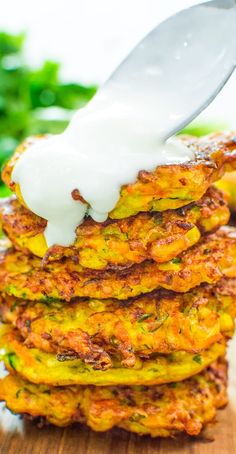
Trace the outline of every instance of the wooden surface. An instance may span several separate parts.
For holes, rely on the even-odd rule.
[[[62,430],[51,427],[39,429],[30,423],[26,423],[24,429],[24,433],[20,434],[6,432],[1,434],[0,441],[0,450],[1,454],[75,454],[152,454],[157,453],[180,454],[232,454],[236,453],[236,413],[230,408],[219,413],[218,422],[210,431],[216,440],[212,441],[201,439],[193,440],[182,437],[175,440],[161,440],[135,436],[119,430],[115,430],[110,433],[102,434],[96,434],[84,427],[76,426]]]
[[[217,422],[208,429],[205,435],[198,439],[192,439],[185,437],[181,437],[174,440],[168,440],[152,439],[148,437],[140,437],[117,429],[109,433],[101,434],[94,433],[85,427],[78,425],[64,429],[59,429],[49,426],[39,430],[33,423],[27,422],[22,422],[20,418],[3,409],[0,411],[1,419],[0,446],[0,454],[120,454],[179,454],[236,454],[236,338],[231,344],[229,353],[230,365],[230,385],[229,389],[230,405],[224,410],[218,411]]]

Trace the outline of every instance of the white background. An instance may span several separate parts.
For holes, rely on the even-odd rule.
[[[38,64],[46,58],[53,58],[63,63],[62,79],[86,83],[100,83],[106,79],[112,71],[128,52],[145,34],[159,22],[169,15],[182,8],[199,2],[191,0],[5,0],[0,0],[0,28],[14,32],[21,31],[26,31],[27,35],[26,58],[33,67]],[[226,121],[236,126],[236,75],[234,75],[223,91],[202,116],[215,120]],[[231,39],[236,39],[236,35]]]

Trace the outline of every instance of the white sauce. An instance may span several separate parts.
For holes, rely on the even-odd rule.
[[[28,207],[35,213],[49,221],[44,234],[49,247],[54,244],[69,245],[75,240],[75,228],[82,222],[86,212],[96,221],[101,222],[105,220],[118,201],[121,185],[134,182],[140,169],[151,170],[158,165],[184,162],[192,157],[192,152],[173,139],[168,144],[164,145],[159,142],[156,133],[149,131],[149,126],[135,115],[125,116],[122,110],[115,111],[114,106],[111,105],[107,112],[99,112],[88,115],[84,112],[79,112],[69,127],[63,134],[40,141],[28,149],[19,160],[13,172],[13,181],[20,183],[21,193]],[[88,203],[90,207],[72,198],[71,193],[75,188],[79,189],[81,195]]]
[[[48,220],[45,235],[48,247],[54,244],[67,246],[73,243],[75,236],[75,229],[83,220],[87,212],[95,221],[103,222],[118,201],[121,186],[135,181],[140,170],[150,171],[161,165],[187,162],[193,158],[193,152],[175,139],[169,139],[166,143],[162,142],[166,132],[178,126],[197,100],[198,93],[191,89],[190,81],[186,81],[182,92],[178,93],[183,84],[176,73],[177,84],[172,83],[168,74],[163,74],[159,69],[158,65],[153,62],[152,66],[148,63],[143,72],[139,74],[132,69],[128,78],[120,79],[120,83],[111,80],[104,89],[95,96],[88,106],[77,113],[66,130],[61,134],[41,141],[37,144],[33,144],[19,159],[15,166],[12,177],[13,181],[19,184],[23,198],[29,208],[38,215]],[[185,36],[171,51],[176,61],[184,58],[188,43]],[[198,42],[186,30],[187,36],[191,41],[194,63]],[[73,199],[71,193],[77,188],[87,205]],[[215,27],[215,20],[211,22],[211,8],[204,8],[204,12],[210,24]],[[181,99],[187,94],[185,101],[181,105]],[[183,64],[181,69],[183,77]],[[141,79],[141,85],[137,84]],[[187,92],[183,91],[187,86]]]

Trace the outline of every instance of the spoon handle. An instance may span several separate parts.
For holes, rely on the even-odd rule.
[[[205,6],[215,7],[221,9],[230,9],[235,7],[236,5],[236,0],[211,0],[206,3]]]

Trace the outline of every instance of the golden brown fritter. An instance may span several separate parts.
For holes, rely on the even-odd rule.
[[[199,138],[188,136],[183,136],[178,138],[195,151],[195,160],[188,163],[175,165],[158,166],[153,172],[140,171],[137,179],[135,183],[123,186],[120,193],[120,198],[116,206],[109,215],[110,218],[116,219],[120,219],[134,215],[141,211],[163,211],[169,209],[175,209],[200,199],[207,190],[210,185],[221,178],[224,173],[236,169],[236,147],[235,133],[217,133],[207,136]],[[19,188],[11,180],[11,175],[15,164],[19,157],[27,148],[31,143],[40,140],[40,137],[30,138],[21,145],[7,164],[3,172],[2,177],[4,181],[18,196],[22,200]],[[73,188],[78,193],[79,188]]]
[[[58,361],[54,353],[47,353],[35,348],[29,348],[25,346],[19,332],[9,325],[1,326],[0,333],[0,356],[3,360],[7,369],[11,372],[16,372],[24,378],[34,383],[41,384],[46,384],[56,386],[79,385],[116,386],[127,385],[147,385],[147,386],[166,383],[170,383],[174,381],[181,381],[200,372],[221,356],[225,354],[226,346],[226,340],[213,344],[209,349],[205,350],[199,354],[192,354],[181,351],[172,353],[168,355],[158,354],[154,354],[150,357],[146,359],[137,359],[134,367],[130,368],[124,367],[118,357],[114,362],[114,367],[104,370],[96,370],[90,365],[79,359],[63,362]]]
[[[115,300],[76,300],[68,304],[61,302],[32,302],[20,300],[10,297],[3,299],[0,308],[3,321],[11,324],[18,329],[26,346],[57,354],[57,358],[62,361],[80,358],[95,369],[106,369],[116,366],[113,357],[118,357],[124,367],[134,367],[139,357],[148,358],[154,353],[168,354],[178,351],[184,351],[196,354],[208,348],[225,337],[232,337],[234,330],[234,319],[236,315],[236,279],[224,279],[214,286],[204,285],[184,294],[175,293],[168,291],[161,291],[134,299],[122,302]]]
[[[135,216],[121,220],[109,220],[103,223],[98,223],[90,219],[85,220],[76,230],[77,239],[72,247],[53,246],[48,251],[43,233],[46,226],[46,221],[29,211],[14,198],[4,199],[0,205],[0,214],[3,230],[16,247],[44,258],[44,262],[59,260],[64,257],[70,257],[85,267],[96,269],[100,269],[129,266],[135,263],[139,263],[149,258],[160,263],[170,260],[194,244],[200,239],[201,233],[209,232],[227,224],[230,214],[223,193],[211,186],[200,201],[176,210],[169,210],[162,213],[140,213]]]
[[[217,182],[217,187],[223,190],[228,194],[229,202],[229,206],[232,212],[235,213],[236,211],[236,172],[231,172],[233,173],[226,173],[223,177],[222,179]]]
[[[43,270],[39,258],[27,256],[11,248],[0,255],[0,291],[18,298],[33,300],[45,300],[49,298],[62,299],[68,301],[75,297],[85,297],[103,299],[110,298],[125,299],[149,292],[159,288],[163,288],[180,292],[186,292],[202,283],[217,283],[223,276],[230,277],[236,277],[236,229],[232,227],[223,227],[215,233],[205,236],[200,242],[177,257],[161,265],[150,260],[123,270],[118,271],[114,270],[100,271],[85,269],[71,259],[67,259],[49,264]]]
[[[148,387],[143,386],[129,387],[83,387],[77,386],[64,388],[60,387],[50,387],[43,385],[35,385],[23,380],[18,376],[9,375],[0,382],[0,399],[6,401],[7,407],[15,413],[27,414],[35,418],[42,417],[49,422],[58,426],[65,426],[77,421],[85,423],[95,431],[106,431],[116,426],[141,435],[148,434],[155,437],[159,436],[164,437],[173,436],[185,431],[188,435],[194,436],[198,435],[205,425],[215,419],[216,409],[225,406],[227,402],[226,386],[227,382],[227,364],[222,360],[210,366],[203,372],[185,381],[164,385]]]

